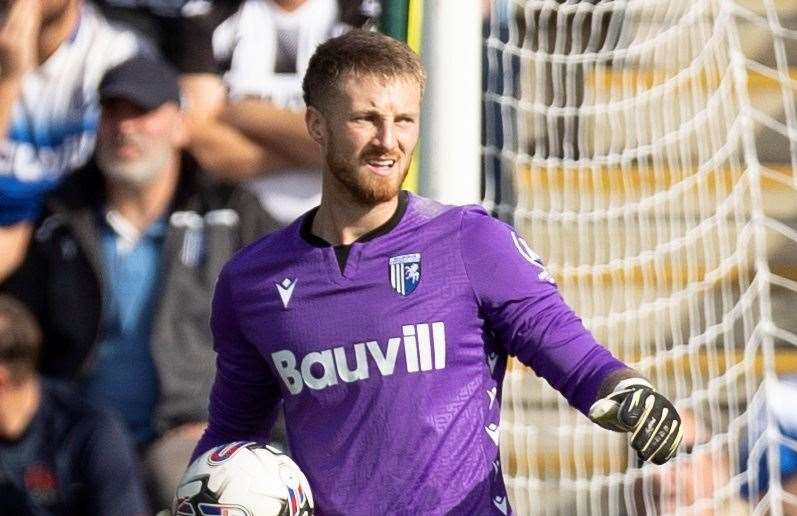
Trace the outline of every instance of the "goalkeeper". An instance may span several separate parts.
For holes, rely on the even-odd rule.
[[[209,426],[193,455],[234,440],[265,440],[282,400],[291,454],[310,480],[320,515],[426,514],[509,515],[498,449],[501,387],[509,355],[516,357],[562,393],[572,405],[604,428],[629,433],[630,443],[642,459],[662,464],[675,454],[681,437],[680,420],[672,404],[648,383],[598,344],[563,300],[540,260],[513,228],[488,216],[479,206],[447,206],[400,190],[417,140],[424,75],[419,58],[405,45],[378,33],[353,31],[320,45],[311,60],[303,83],[308,133],[320,146],[326,161],[321,204],[284,229],[251,244],[226,265],[218,281],[213,304],[212,324],[218,369],[211,397]]]

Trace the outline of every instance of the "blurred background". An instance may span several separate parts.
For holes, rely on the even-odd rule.
[[[501,448],[510,501],[518,515],[797,514],[797,161],[797,4],[779,0],[5,0],[0,33],[0,207],[0,290],[27,306],[40,329],[19,333],[17,307],[0,309],[0,498],[53,510],[89,498],[96,514],[109,514],[100,493],[125,491],[141,514],[165,508],[203,427],[214,364],[207,324],[213,287],[221,265],[244,243],[288,223],[319,201],[321,156],[305,131],[301,80],[311,53],[326,39],[354,27],[385,31],[420,52],[428,70],[422,140],[405,188],[448,202],[478,203],[521,231],[555,278],[564,296],[599,340],[674,400],[685,419],[685,443],[675,460],[663,467],[643,466],[628,451],[626,439],[592,425],[530,371],[511,361],[503,389]],[[6,426],[9,415],[39,410],[85,429],[90,442],[122,430],[130,441],[115,445],[125,467],[100,469],[85,495],[63,494],[64,465],[87,462],[76,448],[51,446],[67,438],[33,417]],[[3,384],[3,366],[19,369],[36,355],[38,367],[20,377],[46,385],[35,404],[17,380]],[[82,406],[86,399],[114,417],[114,424]],[[135,478],[122,488],[112,479]],[[274,443],[285,445],[278,426]]]

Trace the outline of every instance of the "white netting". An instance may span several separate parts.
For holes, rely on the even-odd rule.
[[[686,413],[691,454],[683,450],[669,466],[639,466],[622,436],[599,429],[567,406],[561,397],[522,366],[511,364],[505,382],[502,433],[502,456],[511,500],[518,514],[782,514],[797,510],[797,499],[784,488],[780,473],[783,447],[795,448],[794,435],[777,422],[772,400],[779,377],[797,371],[794,301],[797,255],[797,111],[797,5],[794,1],[672,0],[605,1],[493,0],[485,31],[485,206],[516,225],[545,260],[566,298],[598,338],[617,355],[643,372]],[[747,485],[754,493],[742,497]]]

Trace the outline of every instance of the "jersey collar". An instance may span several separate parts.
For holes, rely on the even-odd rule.
[[[388,233],[398,225],[406,212],[409,201],[409,193],[403,189],[399,194],[397,207],[390,219],[380,226],[363,235],[354,242],[361,243],[369,241]],[[332,245],[322,238],[312,233],[312,226],[318,207],[311,210],[305,215],[300,227],[300,235],[303,240],[316,247],[328,247]]]

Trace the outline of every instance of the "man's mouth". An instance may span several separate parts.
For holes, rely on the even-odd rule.
[[[397,161],[396,159],[388,158],[371,158],[366,160],[366,163],[370,169],[374,172],[379,175],[387,175],[391,173]]]

